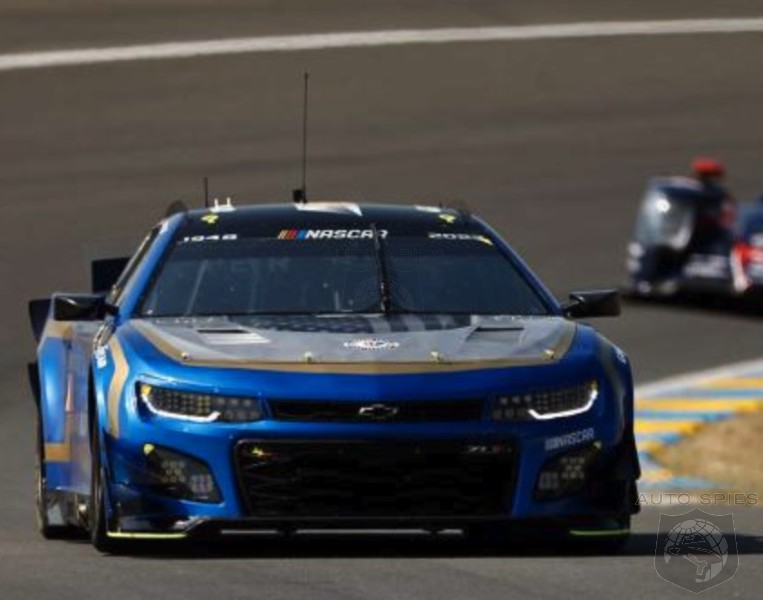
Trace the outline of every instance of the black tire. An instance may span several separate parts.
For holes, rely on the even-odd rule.
[[[73,525],[51,525],[48,518],[48,504],[46,496],[46,481],[44,447],[44,438],[41,419],[38,413],[37,419],[35,463],[35,496],[37,529],[44,539],[69,539],[82,538],[83,530]]]
[[[93,423],[91,435],[91,493],[88,508],[88,516],[90,539],[93,546],[100,552],[114,554],[121,553],[124,549],[123,540],[116,540],[108,536],[109,527],[104,490],[104,470],[101,463],[100,436],[97,430],[97,425]]]

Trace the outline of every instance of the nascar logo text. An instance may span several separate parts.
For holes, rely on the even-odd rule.
[[[587,428],[585,429],[579,430],[566,434],[549,438],[545,440],[545,450],[550,451],[568,447],[593,440],[595,436],[594,428]]]
[[[293,240],[330,239],[374,239],[374,231],[370,229],[346,229],[324,230],[302,229],[290,229],[283,230],[278,234],[277,239]],[[381,239],[387,237],[388,232],[385,230],[377,230],[378,235]]]

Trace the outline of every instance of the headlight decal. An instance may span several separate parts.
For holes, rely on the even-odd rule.
[[[214,395],[166,388],[157,387],[141,382],[138,386],[138,395],[143,404],[152,415],[201,423],[219,422],[224,423],[238,423],[258,421],[262,418],[262,410],[258,398]]]
[[[586,412],[592,407],[599,394],[599,386],[595,380],[581,386],[544,393],[534,401],[533,408],[528,409],[529,414],[536,419],[543,420],[572,416]]]
[[[199,502],[212,503],[218,503],[223,500],[219,488],[211,471],[207,464],[201,460],[173,450],[152,444],[146,444],[142,447],[145,458],[145,473],[146,479],[142,483],[152,488],[155,493],[177,498]]]
[[[592,407],[599,395],[599,383],[593,380],[581,385],[508,396],[501,396],[495,399],[491,413],[493,420],[502,421],[513,421],[546,420],[572,416],[586,412]]]
[[[594,467],[600,456],[602,444],[596,442],[564,453],[546,462],[538,474],[534,494],[534,499],[539,501],[554,500],[581,492],[592,476]]]

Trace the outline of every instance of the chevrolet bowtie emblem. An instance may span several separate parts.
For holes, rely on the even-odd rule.
[[[392,418],[398,414],[399,410],[396,406],[378,403],[376,404],[361,407],[358,411],[358,417],[365,418],[372,420],[387,420]]]

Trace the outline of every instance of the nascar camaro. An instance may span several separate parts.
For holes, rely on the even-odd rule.
[[[260,529],[285,532],[319,528],[459,528],[474,536],[522,531],[599,539],[624,540],[637,505],[638,460],[633,435],[633,388],[628,360],[622,351],[577,319],[619,313],[617,291],[580,292],[561,306],[496,232],[470,213],[434,207],[318,203],[200,209],[172,214],[151,230],[131,259],[94,262],[92,294],[61,294],[30,302],[30,315],[39,346],[29,372],[38,410],[37,508],[41,533],[48,538],[85,530],[101,551],[122,550],[135,539],[189,538]]]

